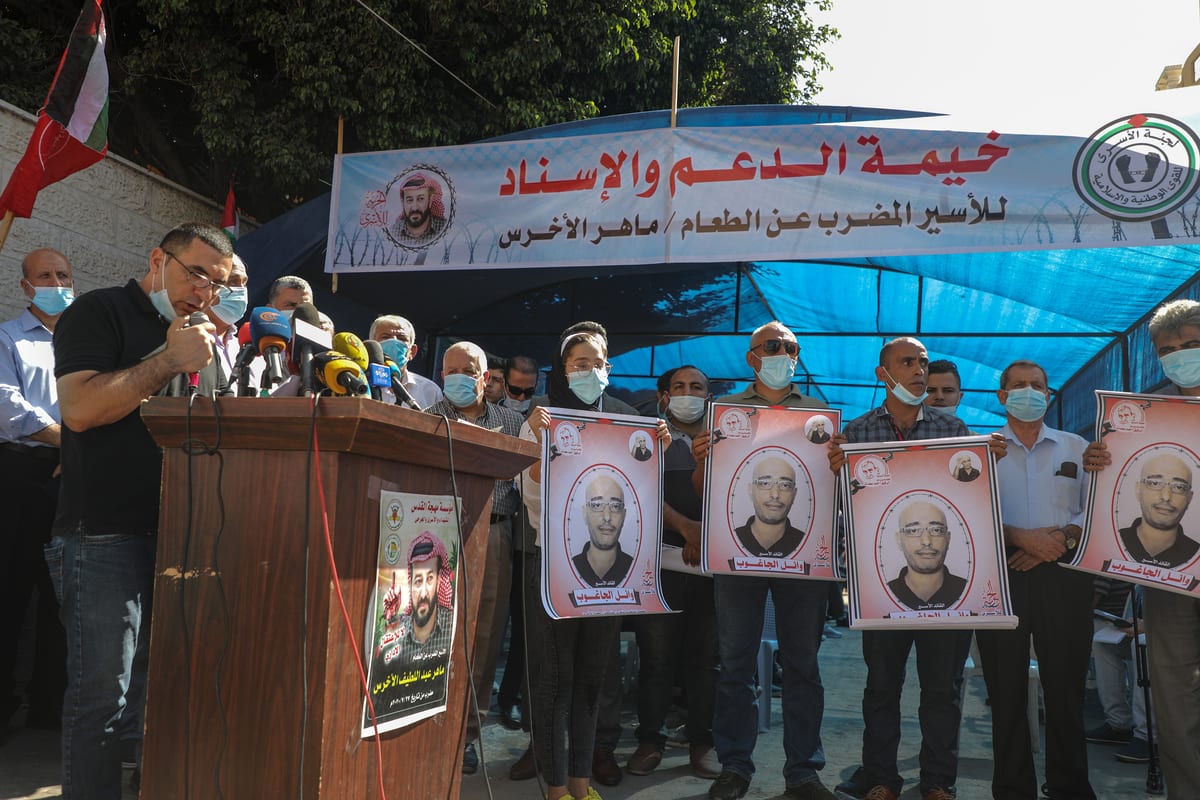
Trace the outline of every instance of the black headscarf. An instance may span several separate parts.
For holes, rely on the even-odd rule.
[[[559,345],[554,352],[548,377],[547,392],[549,406],[579,410],[598,410],[601,401],[599,397],[594,404],[584,403],[570,388],[565,368],[563,343],[581,334],[588,334],[603,341],[607,352],[607,333],[604,327],[596,322],[585,321],[576,323],[564,330],[559,341]]]

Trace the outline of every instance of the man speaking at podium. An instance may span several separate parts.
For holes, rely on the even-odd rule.
[[[140,404],[150,395],[194,391],[210,396],[220,382],[213,356],[214,327],[207,322],[189,325],[189,318],[228,293],[233,249],[223,231],[210,225],[188,224],[172,229],[150,253],[144,278],[82,295],[61,315],[54,340],[57,384],[63,425],[61,495],[47,559],[59,590],[68,649],[68,683],[64,706],[62,751],[64,799],[120,797],[121,765],[117,736],[123,718],[140,720],[144,704],[161,476],[162,455],[140,417]]]

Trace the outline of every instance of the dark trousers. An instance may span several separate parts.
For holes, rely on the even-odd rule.
[[[60,718],[66,681],[66,635],[59,619],[59,606],[43,553],[43,547],[49,540],[57,502],[57,480],[50,479],[57,462],[0,448],[0,500],[7,518],[0,535],[0,727],[7,722],[8,714],[16,708],[14,669],[16,665],[20,637],[29,603],[36,588],[37,604],[33,668],[25,692],[31,715],[48,721]]]
[[[1016,630],[978,630],[977,640],[992,710],[994,762],[993,791],[994,800],[1034,800],[1039,794],[1026,711],[1030,640],[1036,655],[1045,704],[1046,781],[1052,800],[1093,800],[1096,796],[1089,782],[1083,714],[1086,682],[1091,650],[1093,576],[1048,562],[1025,572],[1009,570],[1009,580],[1014,613],[1020,618]]]
[[[638,708],[639,726],[635,734],[639,742],[652,742],[664,747],[666,738],[663,726],[670,708],[678,665],[682,662],[684,682],[688,697],[687,734],[690,743],[712,745],[712,719],[719,662],[716,632],[716,614],[713,596],[713,578],[664,570],[661,574],[660,588],[668,606],[682,613],[645,615],[632,618],[637,637],[639,660]]]
[[[525,685],[525,612],[524,573],[527,557],[526,552],[515,550],[511,553],[512,576],[509,599],[509,647],[504,666],[503,674],[498,693],[498,703],[501,708],[522,705],[523,725],[528,728],[528,715],[527,693]]]
[[[620,617],[602,617],[586,619],[551,620],[541,603],[527,603],[527,634],[539,654],[528,663],[531,678],[534,751],[539,771],[548,785],[565,786],[568,777],[590,778],[596,733],[597,714],[601,688],[612,652],[619,644]],[[540,597],[540,572],[536,570],[526,579],[527,598]]]
[[[476,631],[471,651],[475,698],[478,704],[479,717],[468,712],[467,733],[468,742],[479,738],[480,727],[489,710],[492,690],[508,610],[506,605],[510,592],[511,572],[511,524],[508,519],[489,524],[485,570],[480,591],[479,611],[476,623]]]
[[[919,759],[921,788],[926,791],[939,787],[948,789],[954,786],[957,773],[959,734],[962,708],[963,670],[972,635],[972,631],[865,630],[862,636],[863,656],[869,670],[862,705],[865,726],[863,737],[863,766],[874,782],[884,784],[899,794],[904,784],[897,767],[897,755],[901,734],[900,702],[909,654],[915,644],[920,688],[919,718],[922,737]]]

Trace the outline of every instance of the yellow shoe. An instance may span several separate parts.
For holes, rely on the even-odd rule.
[[[595,786],[589,786],[588,792],[586,796],[581,798],[574,798],[574,800],[602,800],[602,799],[594,787]]]

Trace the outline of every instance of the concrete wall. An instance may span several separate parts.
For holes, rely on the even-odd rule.
[[[15,317],[28,304],[19,287],[21,258],[31,250],[48,245],[66,254],[74,268],[76,293],[126,282],[131,277],[141,278],[146,272],[148,253],[171,227],[184,221],[219,224],[223,205],[203,197],[110,153],[100,162],[40,191],[31,219],[15,219],[0,257],[0,320]],[[5,185],[28,144],[34,125],[34,116],[0,100],[0,188]],[[244,219],[240,230],[243,235],[253,228]]]

